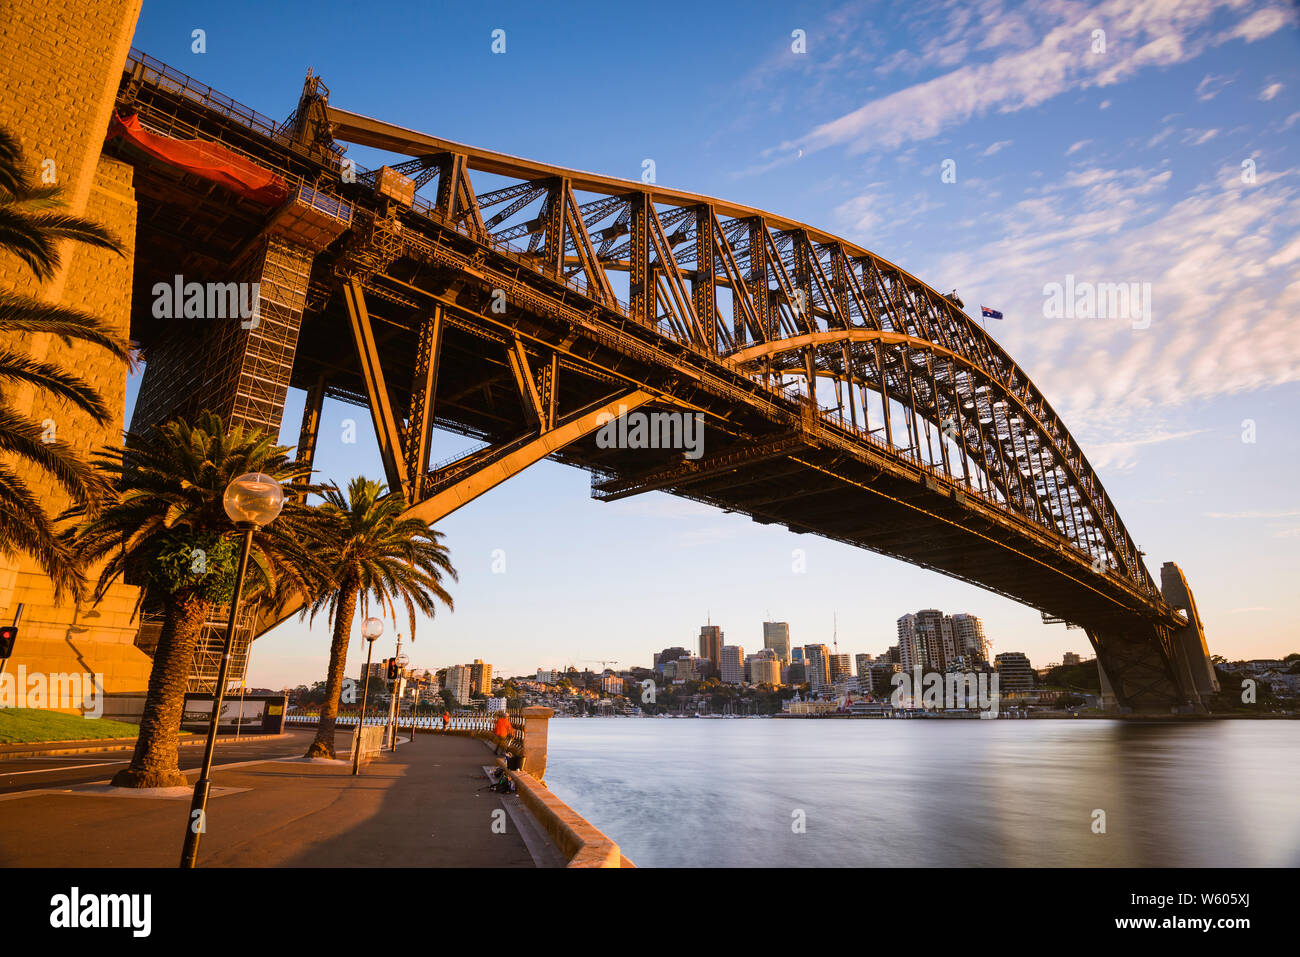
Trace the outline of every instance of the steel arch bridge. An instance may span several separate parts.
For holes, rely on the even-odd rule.
[[[262,283],[262,322],[250,331],[231,321],[187,329],[154,320],[137,304],[132,328],[149,358],[132,429],[205,405],[246,423],[278,430],[289,385],[309,392],[297,454],[312,461],[326,395],[369,407],[390,488],[405,497],[411,514],[433,523],[544,457],[590,470],[593,498],[608,501],[656,489],[891,556],[976,584],[1042,610],[1044,619],[1082,626],[1097,651],[1104,688],[1121,708],[1162,712],[1199,709],[1216,686],[1194,602],[1178,567],[1167,562],[1158,587],[1093,468],[1050,404],[1016,362],[964,312],[961,304],[868,250],[796,220],[695,193],[572,170],[451,142],[337,108],[321,80],[309,74],[295,114],[278,124],[134,50],[124,72],[116,108],[162,144],[111,138],[105,152],[133,163],[139,214],[134,302],[146,302],[159,277],[246,278]],[[608,421],[638,412],[699,415],[704,423],[705,453],[694,459],[667,441],[640,448],[601,441]],[[202,170],[176,163],[165,151],[176,139],[212,142],[283,186],[283,199],[223,188]],[[429,461],[434,426],[475,438],[482,446],[450,462]],[[365,172],[344,159],[342,141],[411,156],[394,167]],[[265,615],[263,629],[294,612],[293,603]]]

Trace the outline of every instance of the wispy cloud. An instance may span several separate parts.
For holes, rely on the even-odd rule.
[[[1169,66],[1193,59],[1211,47],[1234,40],[1257,41],[1296,21],[1294,12],[1272,6],[1244,16],[1228,29],[1214,33],[1212,25],[1223,16],[1242,10],[1239,0],[1154,0],[1134,3],[1129,0],[1112,0],[1090,10],[1072,3],[1043,2],[1030,8],[1054,15],[1055,24],[1045,29],[1035,44],[982,63],[963,65],[951,72],[871,100],[852,111],[816,127],[804,137],[783,144],[783,149],[813,151],[844,144],[853,153],[874,149],[893,149],[909,141],[933,138],[945,129],[993,112],[1010,113],[1036,106],[1067,92],[1115,85],[1148,68]],[[1105,52],[1100,51],[1095,31],[1106,30]]]

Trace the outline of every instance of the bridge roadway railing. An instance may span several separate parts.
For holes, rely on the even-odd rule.
[[[444,728],[441,710],[435,708],[432,712],[398,715],[397,729],[417,733],[449,734],[476,737],[496,743],[495,727],[496,715],[478,711],[458,710],[450,713],[449,721]],[[526,719],[522,711],[510,709],[507,713],[514,730],[507,740],[507,750],[513,754],[522,754]],[[313,727],[319,724],[320,710],[293,710],[286,714],[286,724],[298,727]],[[365,725],[387,725],[390,716],[387,709],[375,710],[368,709],[364,721]],[[335,720],[335,728],[355,728],[359,720],[358,712],[339,712]]]

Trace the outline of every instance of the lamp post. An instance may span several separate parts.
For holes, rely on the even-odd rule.
[[[366,668],[364,672],[363,689],[363,696],[353,748],[353,768],[352,772],[354,776],[359,774],[359,761],[361,749],[361,734],[365,716],[374,642],[383,634],[383,623],[379,618],[369,617],[362,623],[362,636],[366,640],[368,649]]]
[[[233,596],[231,600],[223,650],[201,771],[195,786],[180,865],[183,869],[195,867],[200,838],[206,826],[206,803],[211,787],[210,775],[220,714],[227,680],[233,642],[240,606],[240,600],[255,530],[269,524],[279,515],[284,503],[284,494],[279,482],[264,473],[246,473],[232,480],[225,491],[223,502],[226,513],[242,534],[242,539]]]

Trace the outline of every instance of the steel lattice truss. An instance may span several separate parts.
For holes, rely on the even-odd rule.
[[[395,168],[422,183],[437,176],[439,201],[427,212],[444,213],[453,175],[461,180],[451,220],[516,255],[534,268],[573,285],[604,306],[733,366],[777,390],[797,379],[797,392],[817,402],[822,415],[972,491],[1064,539],[1103,571],[1127,578],[1140,590],[1157,591],[1097,474],[1050,404],[1020,367],[955,302],[881,257],[841,239],[788,219],[697,195],[565,170],[424,137],[332,108],[327,113],[341,138],[405,151],[442,146]],[[519,177],[519,181],[475,194],[466,170]]]

